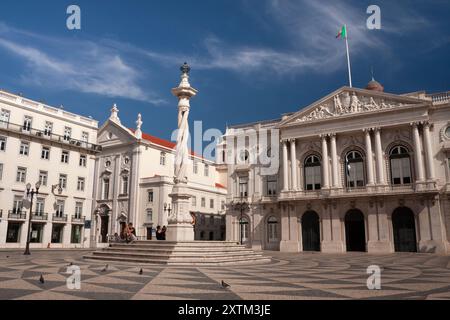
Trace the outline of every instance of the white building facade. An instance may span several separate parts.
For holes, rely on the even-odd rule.
[[[401,95],[385,93],[382,86],[375,81],[371,81],[366,89],[344,87],[293,114],[286,115],[279,120],[230,127],[224,137],[224,148],[249,131],[262,132],[267,129],[279,130],[280,142],[278,159],[280,166],[275,175],[261,175],[264,166],[258,163],[228,164],[227,240],[243,241],[256,249],[280,250],[288,252],[317,251],[337,253],[352,251],[365,251],[370,253],[417,252],[450,253],[450,217],[450,93],[428,95],[424,92]],[[244,160],[253,153],[269,152],[253,148],[247,143],[244,150],[233,149],[231,153],[237,156],[244,154]],[[246,203],[248,207],[241,211],[240,203]]]
[[[81,116],[28,99],[0,90],[0,248],[21,248],[26,246],[30,214],[29,198],[25,197],[28,183],[34,190],[39,182],[39,193],[34,197],[31,212],[30,236],[31,248],[84,248],[89,247],[90,230],[89,225],[92,209],[92,197],[95,156],[102,150],[96,145],[98,124],[94,119]]]
[[[146,134],[141,131],[142,121],[139,114],[136,129],[129,129],[122,125],[118,115],[119,109],[114,105],[110,117],[98,131],[98,142],[102,148],[102,152],[96,159],[95,169],[93,223],[92,246],[102,246],[106,244],[109,237],[116,233],[120,235],[125,223],[133,223],[137,231],[138,239],[150,239],[152,231],[158,226],[166,226],[171,203],[170,195],[174,184],[175,143]],[[226,175],[216,169],[215,163],[192,153],[190,158],[191,165],[188,171],[188,187],[192,195],[190,209],[191,214],[207,217],[207,225],[214,221],[207,234],[204,229],[198,231],[198,239],[203,234],[204,240],[217,240],[225,238],[225,229],[216,226],[224,223],[226,195]],[[196,228],[200,228],[203,219],[196,219]]]

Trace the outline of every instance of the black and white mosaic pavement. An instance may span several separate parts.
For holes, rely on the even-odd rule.
[[[267,253],[274,258],[272,263],[264,265],[245,265],[221,267],[169,267],[157,265],[127,265],[116,263],[109,263],[105,271],[105,264],[81,259],[86,252],[72,251],[34,251],[31,256],[24,256],[19,252],[0,252],[0,299],[33,299],[68,300],[83,299],[119,299],[174,300],[179,299],[218,300],[313,299],[450,299],[450,256],[441,256],[429,254],[400,254],[370,255],[362,253],[342,254],[285,254],[277,252]],[[81,268],[81,290],[69,290],[66,284],[67,268],[70,263]],[[368,290],[366,283],[368,276],[367,267],[371,265],[378,265],[381,269],[381,290]],[[226,290],[220,285],[222,280],[232,286]],[[42,274],[45,283],[39,281]]]

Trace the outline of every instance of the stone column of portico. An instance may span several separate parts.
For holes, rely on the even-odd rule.
[[[376,158],[377,176],[378,180],[377,181],[379,185],[386,185],[385,172],[384,168],[385,168],[384,160],[381,141],[381,129],[376,127],[375,132],[375,148]]]
[[[414,146],[416,176],[416,184],[425,182],[424,173],[424,167],[422,153],[422,148],[420,135],[418,125],[418,123],[412,123]]]
[[[322,143],[322,165],[323,185],[322,189],[328,189],[330,188],[329,179],[329,163],[328,152],[327,139],[327,135],[321,135]]]
[[[333,188],[340,188],[339,174],[338,169],[338,160],[337,153],[336,138],[336,134],[334,133],[330,135],[331,152],[332,162],[332,177],[333,179],[332,184]]]
[[[374,184],[373,160],[373,156],[371,138],[370,133],[371,129],[364,129],[365,135],[366,154],[367,158],[367,168],[368,182],[368,186],[373,186]]]
[[[296,153],[296,141],[295,139],[291,139],[290,142],[290,147],[291,167],[291,182],[292,180],[291,190],[295,191],[298,190],[297,177],[297,173],[296,166],[297,168]]]
[[[424,147],[426,158],[427,180],[430,181],[434,181],[435,179],[434,160],[433,158],[432,143],[430,135],[430,126],[429,122],[425,122],[423,125],[423,129]]]
[[[285,140],[282,141],[283,162],[283,190],[281,191],[288,191],[289,187],[288,170],[288,156],[287,141]]]

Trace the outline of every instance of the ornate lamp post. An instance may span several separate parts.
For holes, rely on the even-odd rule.
[[[249,205],[244,199],[242,196],[241,196],[239,201],[234,203],[233,205],[235,210],[240,211],[240,218],[239,222],[240,234],[240,244],[243,245],[243,216],[244,212],[249,210],[250,206]]]
[[[24,255],[30,255],[30,247],[29,249],[31,237],[30,232],[31,232],[32,216],[33,201],[35,194],[36,196],[39,194],[40,182],[35,183],[35,189],[31,189],[31,185],[29,182],[26,187],[27,189],[27,197],[30,197],[30,209],[28,226],[27,235],[27,240]]]
[[[169,217],[172,210],[170,203],[169,204],[165,203],[164,204],[164,210],[165,214],[167,211],[167,214]]]

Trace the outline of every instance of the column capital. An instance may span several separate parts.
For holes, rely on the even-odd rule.
[[[375,129],[376,128],[369,127],[371,128],[363,128],[362,131],[367,134],[371,134],[369,133]]]
[[[381,131],[381,127],[374,127],[373,130],[375,133],[380,133]]]
[[[331,138],[335,138],[336,137],[336,133],[334,131],[333,133],[329,133],[328,136]]]
[[[320,134],[319,136],[323,142],[324,139],[325,141],[328,136],[328,134]]]
[[[295,138],[290,138],[286,140],[291,143],[294,142],[295,143],[297,139]]]
[[[414,121],[416,122],[411,122],[410,125],[411,126],[414,128],[416,128],[422,123],[419,121]]]

